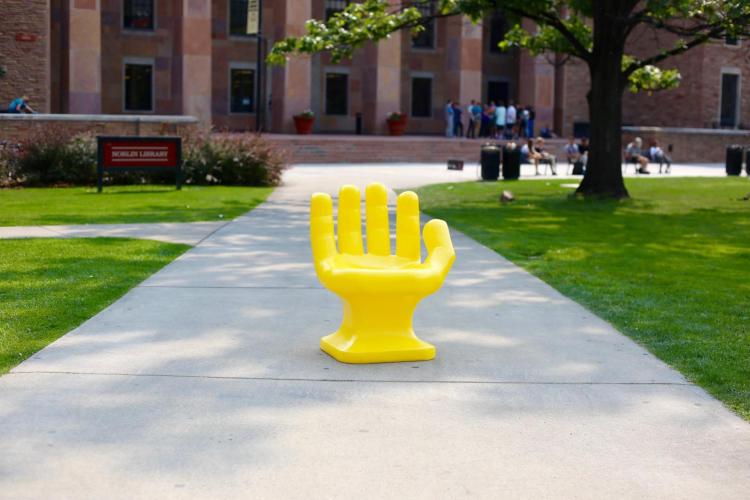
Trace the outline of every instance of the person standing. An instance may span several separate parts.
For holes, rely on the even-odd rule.
[[[488,113],[489,121],[487,133],[487,137],[494,138],[496,134],[496,126],[494,118],[496,111],[496,105],[494,101],[491,101],[488,108]]]
[[[514,101],[511,100],[506,110],[506,126],[510,133],[512,138],[517,138],[516,122],[517,120],[517,111],[514,105]]]
[[[482,117],[482,107],[480,102],[476,102],[472,107],[472,114],[474,122],[474,126],[475,128],[473,133],[473,137],[477,137],[477,130],[478,128],[481,136],[481,129],[480,129]]]
[[[496,125],[497,132],[495,138],[502,138],[505,136],[506,120],[506,109],[505,102],[501,100],[495,110],[494,120]]]
[[[475,100],[472,99],[466,109],[467,114],[468,122],[466,133],[466,138],[475,138],[474,128],[475,130],[475,123],[474,112]]]
[[[485,105],[482,110],[480,128],[479,136],[483,138],[488,137],[489,133],[489,126],[491,119],[489,115],[489,106]]]
[[[517,110],[518,122],[519,138],[531,138],[527,136],[527,128],[528,112],[527,108],[523,106],[519,106]]]
[[[463,136],[462,110],[460,105],[457,101],[453,108],[454,130],[454,136],[459,138]]]
[[[445,133],[446,137],[453,137],[454,129],[454,113],[452,100],[448,99],[444,108],[446,127]]]

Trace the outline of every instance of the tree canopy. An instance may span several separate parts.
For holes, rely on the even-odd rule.
[[[329,52],[334,62],[351,57],[355,51],[369,41],[378,41],[389,37],[395,31],[406,29],[417,35],[428,19],[464,15],[474,22],[480,22],[484,15],[501,8],[514,24],[500,44],[501,49],[524,48],[536,55],[548,52],[573,56],[590,63],[594,50],[594,27],[598,4],[606,4],[604,15],[617,17],[628,35],[639,26],[674,34],[676,38],[673,46],[659,47],[650,55],[638,58],[626,53],[622,59],[622,75],[632,91],[669,89],[679,84],[680,76],[675,69],[660,69],[657,65],[668,58],[682,53],[709,40],[747,35],[750,22],[750,0],[631,0],[627,1],[585,0],[416,0],[400,3],[384,0],[365,0],[360,3],[352,3],[326,21],[311,19],[306,22],[306,33],[300,37],[290,37],[276,43],[268,57],[270,64],[283,64],[289,55]],[[533,32],[523,28],[520,21],[524,18],[534,21],[537,29]],[[432,9],[420,9],[426,5]]]

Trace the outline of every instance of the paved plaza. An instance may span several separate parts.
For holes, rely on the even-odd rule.
[[[318,284],[311,261],[308,237],[308,199],[314,190],[335,193],[340,184],[379,181],[394,189],[477,177],[473,166],[457,173],[432,166],[379,166],[300,166],[287,171],[284,184],[254,211],[233,221],[174,235],[196,246],[90,320],[0,378],[0,497],[13,498],[565,498],[746,498],[750,487],[750,425],[601,319],[482,245],[452,230],[457,259],[444,287],[418,307],[414,325],[418,336],[437,347],[437,358],[431,362],[345,366],[318,350],[319,338],[335,330],[341,315],[339,301]],[[672,175],[725,175],[718,166],[675,166]],[[127,236],[152,237],[145,227]]]

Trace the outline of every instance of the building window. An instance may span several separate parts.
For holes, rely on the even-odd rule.
[[[740,81],[740,75],[733,73],[722,73],[720,112],[720,126],[725,127],[736,128],[738,124],[739,99]]]
[[[502,11],[495,11],[490,20],[490,46],[489,48],[491,52],[502,52],[499,47],[499,43],[502,42],[508,30],[508,25],[506,17]]]
[[[125,29],[142,30],[154,30],[154,0],[124,0],[124,9],[123,24]]]
[[[432,78],[426,77],[412,77],[411,99],[411,115],[414,117],[432,117]]]
[[[140,63],[125,63],[125,111],[153,111],[153,65]]]
[[[328,21],[331,17],[333,15],[344,10],[348,6],[350,2],[349,0],[325,0],[325,20]]]
[[[420,22],[424,28],[424,30],[417,34],[412,36],[412,47],[422,49],[430,49],[435,47],[435,19],[431,17],[435,15],[434,2],[422,2],[414,5],[421,13],[424,18],[430,18]]]
[[[251,113],[255,111],[254,100],[255,102],[255,69],[233,68],[230,71],[230,111],[233,113]]]
[[[325,102],[326,115],[348,115],[348,75],[344,73],[326,73]]]
[[[229,0],[229,27],[230,35],[235,36],[249,36],[247,33],[248,11],[248,0]]]

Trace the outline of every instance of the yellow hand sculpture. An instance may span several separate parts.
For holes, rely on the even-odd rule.
[[[375,182],[366,188],[366,219],[367,253],[363,250],[360,191],[350,184],[340,188],[338,215],[338,251],[335,240],[332,199],[327,193],[312,194],[310,225],[311,243],[316,272],[323,285],[341,298],[344,310],[343,320],[338,331],[321,339],[321,349],[339,361],[350,363],[370,363],[427,360],[435,357],[435,347],[417,338],[412,328],[412,316],[419,301],[440,288],[455,259],[455,254],[447,224],[441,220],[432,220],[424,226],[424,240],[428,253],[427,260],[421,261],[419,205],[417,194],[410,192],[403,192],[397,199],[396,253],[392,256],[391,249],[386,187]]]

